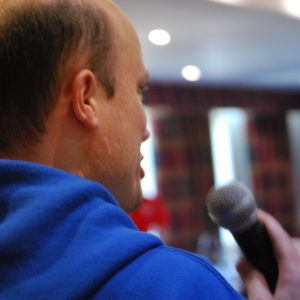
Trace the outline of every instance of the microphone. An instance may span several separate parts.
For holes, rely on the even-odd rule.
[[[278,265],[274,255],[272,243],[264,226],[259,220],[256,211],[256,203],[254,197],[247,187],[238,181],[235,181],[218,189],[212,188],[208,194],[206,203],[209,215],[215,223],[230,230],[245,256],[248,261],[258,270],[264,275],[271,291],[275,291],[276,284],[278,277]]]

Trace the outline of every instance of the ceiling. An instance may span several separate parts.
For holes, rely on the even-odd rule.
[[[300,17],[296,17],[290,14],[284,5],[284,1],[293,1],[290,0],[135,0],[114,0],[129,17],[135,26],[141,42],[145,63],[150,75],[150,82],[157,82],[194,85],[199,86],[212,86],[264,88],[295,90],[300,91]],[[159,28],[166,29],[171,35],[172,39],[169,45],[162,47],[151,44],[147,37],[150,30]],[[202,78],[199,82],[189,83],[182,78],[181,69],[186,65],[197,65],[202,71]],[[230,1],[239,3],[235,5],[225,4]]]

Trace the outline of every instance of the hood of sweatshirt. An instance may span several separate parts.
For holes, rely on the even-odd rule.
[[[138,231],[129,217],[124,213],[115,199],[105,187],[97,183],[57,169],[33,163],[9,160],[0,160],[0,299],[90,299],[115,274],[126,265],[150,249],[160,246],[162,242],[156,237]]]

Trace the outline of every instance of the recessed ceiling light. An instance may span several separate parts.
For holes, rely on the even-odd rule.
[[[231,5],[237,5],[241,4],[241,0],[212,0],[212,1],[221,3]]]
[[[201,70],[196,66],[192,65],[187,65],[182,69],[181,73],[185,80],[186,79],[188,81],[197,81],[201,78],[202,74]]]
[[[154,44],[160,46],[164,46],[170,43],[171,39],[171,37],[169,33],[165,30],[161,29],[154,29],[156,30],[152,30],[148,35],[149,40]]]
[[[300,17],[300,4],[299,0],[285,0],[285,4],[286,8],[288,11],[288,12],[297,17]]]

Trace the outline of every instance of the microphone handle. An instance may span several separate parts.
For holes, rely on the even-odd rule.
[[[258,270],[264,275],[271,291],[274,293],[278,277],[278,265],[274,253],[271,240],[263,224],[257,221],[255,224],[245,231],[238,233],[232,233],[235,239],[242,250],[247,260]]]

